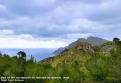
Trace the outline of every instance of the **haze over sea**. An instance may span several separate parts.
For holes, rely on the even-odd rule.
[[[53,52],[57,49],[52,48],[54,49],[39,48],[0,48],[0,51],[3,55],[4,53],[9,55],[12,56],[18,55],[16,54],[20,51],[24,51],[27,55],[27,58],[30,58],[31,55],[38,61],[42,60],[48,57],[50,57],[54,55]]]

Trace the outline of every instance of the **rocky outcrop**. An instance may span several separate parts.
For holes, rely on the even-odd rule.
[[[96,45],[101,45],[102,44],[108,42],[107,40],[101,38],[98,38],[98,37],[88,37],[86,40],[85,38],[79,38],[77,41],[73,42],[67,46],[66,47],[60,48],[54,52],[55,55],[59,55],[59,54],[62,54],[66,50],[70,49],[70,48],[73,48],[79,45],[78,44],[82,44],[82,41],[84,45],[84,41],[87,44],[88,43],[88,45],[86,45],[87,47],[84,46],[85,49],[84,50],[87,49],[87,50],[92,50],[91,47]],[[90,43],[91,45],[89,45]],[[90,47],[88,48],[88,46]]]

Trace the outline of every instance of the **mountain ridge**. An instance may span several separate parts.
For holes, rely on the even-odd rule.
[[[76,47],[77,44],[82,42],[86,42],[92,44],[93,46],[98,45],[100,45],[109,41],[98,37],[89,36],[91,37],[86,38],[88,39],[84,38],[79,38],[77,41],[73,42],[70,44],[68,46],[57,49],[54,53],[56,55],[58,55],[64,52],[64,50],[70,49],[71,48]]]

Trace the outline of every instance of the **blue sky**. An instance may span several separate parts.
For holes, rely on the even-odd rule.
[[[0,47],[3,48],[55,48],[62,47],[77,39],[78,38],[91,36],[95,36],[107,39],[112,39],[113,37],[117,37],[121,38],[121,0],[0,0]]]

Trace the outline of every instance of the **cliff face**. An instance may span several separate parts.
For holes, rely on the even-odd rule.
[[[89,43],[85,42],[80,42],[82,43],[77,44],[76,48],[79,49],[83,49],[85,51],[89,51],[93,50],[92,47],[93,46]]]

